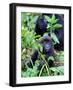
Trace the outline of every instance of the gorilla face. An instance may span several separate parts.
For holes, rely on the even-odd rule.
[[[44,34],[43,36],[42,43],[44,53],[49,53],[51,49],[52,48],[53,48],[51,39],[48,34]]]
[[[45,40],[43,43],[43,49],[44,49],[46,53],[48,53],[51,47],[51,43],[50,40],[45,41],[47,40]]]
[[[47,30],[47,22],[44,16],[39,16],[36,22],[35,31],[37,35],[39,35],[43,36],[43,35]]]
[[[38,28],[41,29],[41,30],[46,28],[47,27],[47,23],[44,16],[43,16],[39,18],[37,24],[38,24]]]

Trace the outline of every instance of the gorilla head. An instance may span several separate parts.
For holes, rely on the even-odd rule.
[[[54,50],[51,38],[48,34],[44,34],[41,42],[43,47],[43,53],[48,57],[52,55],[53,55],[54,51]]]
[[[44,16],[42,15],[43,16],[39,16],[36,22],[35,31],[37,35],[39,35],[43,36],[43,35],[47,30],[47,22]]]

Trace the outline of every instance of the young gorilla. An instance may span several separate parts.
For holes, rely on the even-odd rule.
[[[54,55],[54,50],[51,39],[48,34],[44,34],[41,41],[40,41],[40,43],[43,46],[43,52],[42,52],[45,55],[45,59],[49,65],[49,67],[53,67],[54,66],[54,64],[52,60],[50,60],[48,61],[49,56],[53,56]],[[33,66],[31,62],[33,62],[33,64],[35,64],[35,62],[38,59],[38,56],[39,56],[38,51],[35,51],[31,57],[31,60],[29,60],[26,63],[29,68],[32,68]],[[44,60],[40,61],[39,66],[38,66],[38,69],[41,69],[41,67],[45,64],[45,61]],[[32,60],[32,61],[31,61]]]
[[[54,55],[54,50],[51,38],[48,34],[44,34],[42,39],[41,42],[41,43],[43,47],[43,54],[45,54],[45,58],[48,59],[48,57]]]
[[[55,54],[54,51],[53,45],[50,37],[48,34],[44,34],[42,39],[41,42],[41,43],[43,47],[43,54],[45,55],[45,59],[47,62],[49,66],[49,67],[53,67],[54,66],[54,62],[51,60],[48,61],[49,56],[53,56]],[[37,68],[41,69],[41,68],[45,63],[46,62],[42,60],[40,63],[39,67]]]

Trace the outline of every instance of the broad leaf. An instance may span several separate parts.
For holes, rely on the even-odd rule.
[[[56,33],[51,33],[51,37],[54,42],[54,44],[59,43],[59,41],[56,35],[54,34]]]
[[[62,28],[62,25],[60,24],[56,24],[54,25],[53,26],[53,30],[57,29]]]

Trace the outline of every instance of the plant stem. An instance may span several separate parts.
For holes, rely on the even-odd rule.
[[[43,68],[46,67],[46,69],[49,76],[50,73],[48,72],[50,72],[48,63],[47,62],[41,53],[39,51],[39,53],[41,57],[45,62],[45,63],[42,67],[39,75],[41,75]]]

